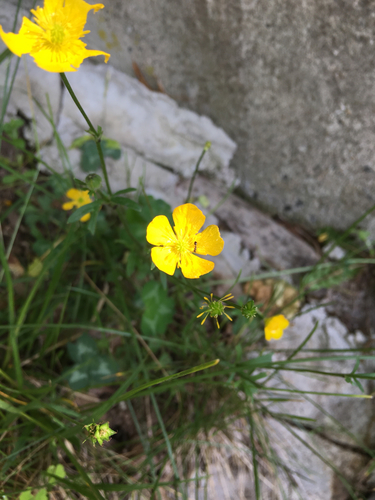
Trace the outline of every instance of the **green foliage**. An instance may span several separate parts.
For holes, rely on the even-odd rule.
[[[90,136],[85,136],[75,141],[74,141],[71,147],[75,147],[81,149],[81,160],[80,164],[82,172],[95,172],[100,169],[100,161],[95,140]],[[110,139],[102,139],[101,144],[104,158],[111,158],[118,160],[121,156],[121,148],[118,142]]]
[[[118,363],[110,356],[101,354],[98,348],[97,342],[89,335],[85,333],[74,343],[68,343],[67,347],[70,358],[76,365],[72,368],[68,369],[66,377],[70,387],[74,390],[78,390],[82,388],[105,383],[110,383],[115,379],[115,375],[119,369]]]
[[[175,307],[174,299],[168,297],[167,293],[160,282],[150,281],[143,286],[141,293],[142,300],[144,304],[144,309],[141,322],[141,330],[144,335],[153,336],[160,336],[164,335],[173,318]]]
[[[357,273],[357,267],[350,264],[344,261],[339,264],[332,266],[317,266],[310,272],[305,275],[302,280],[302,286],[311,291],[318,290],[324,288],[331,288],[338,285],[351,278]]]

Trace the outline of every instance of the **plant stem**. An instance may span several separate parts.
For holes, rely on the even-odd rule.
[[[96,130],[81,105],[73,90],[66,77],[65,73],[60,73],[61,78],[66,88],[70,94],[74,102],[84,118],[88,125],[90,133],[94,137],[100,160],[102,170],[108,192],[111,196],[112,192],[110,186],[106,167],[102,149],[101,144],[101,133]]]
[[[185,203],[188,203],[190,199],[191,194],[193,185],[201,162],[205,154],[211,146],[211,142],[206,142],[206,143],[200,156],[198,160],[192,177],[190,183],[188,191],[188,194]]]

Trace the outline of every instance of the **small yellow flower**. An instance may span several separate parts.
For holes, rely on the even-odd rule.
[[[204,300],[208,303],[202,305],[199,309],[207,309],[196,317],[199,318],[204,315],[205,315],[201,323],[202,326],[209,315],[217,320],[216,321],[217,327],[220,328],[218,320],[219,316],[224,314],[231,322],[232,318],[223,310],[226,308],[234,308],[234,306],[229,306],[223,303],[226,301],[233,299],[233,295],[229,294],[226,295],[217,301],[213,301],[213,294],[211,293],[210,299],[204,296]]]
[[[62,206],[62,210],[70,210],[75,207],[79,208],[83,206],[92,202],[92,200],[89,195],[89,191],[87,190],[84,191],[72,188],[66,192],[66,196],[72,200],[72,201],[64,203]],[[92,214],[88,213],[81,217],[80,221],[85,222],[89,220]]]
[[[5,33],[0,25],[0,36],[11,52],[19,56],[30,53],[38,67],[50,72],[67,72],[76,71],[85,58],[104,54],[106,63],[111,55],[97,50],[86,50],[86,44],[79,39],[89,32],[84,30],[88,12],[93,9],[95,13],[105,6],[101,4],[90,5],[83,0],[45,0],[43,8],[39,7],[31,10],[35,23],[24,17],[19,33]]]
[[[188,203],[177,207],[173,212],[174,227],[173,230],[166,216],[162,215],[155,217],[148,226],[146,238],[149,243],[156,246],[151,250],[151,258],[157,268],[170,275],[174,274],[176,266],[180,268],[185,278],[194,279],[211,271],[214,267],[214,263],[201,258],[196,254],[216,256],[221,252],[224,246],[224,242],[216,225],[209,225],[202,233],[198,233],[205,221],[205,217],[201,210],[193,204]]]
[[[281,314],[265,319],[265,337],[267,341],[273,340],[277,340],[281,338],[283,334],[283,330],[289,326],[289,321]]]

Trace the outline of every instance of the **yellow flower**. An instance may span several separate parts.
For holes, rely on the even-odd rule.
[[[84,191],[72,188],[66,192],[66,196],[72,200],[72,201],[64,203],[62,206],[62,210],[70,210],[75,207],[79,208],[83,206],[92,202],[92,200],[89,195],[89,191],[87,190]],[[81,217],[80,221],[85,222],[89,220],[92,214],[88,213]]]
[[[209,225],[202,233],[198,233],[205,221],[205,217],[201,210],[192,204],[188,203],[177,207],[173,210],[174,230],[172,228],[166,216],[162,215],[155,217],[148,226],[146,238],[149,243],[157,246],[151,249],[151,258],[157,268],[170,275],[174,274],[176,266],[180,268],[185,278],[191,279],[198,278],[214,269],[214,263],[201,258],[196,254],[216,256],[221,252],[224,246],[224,242],[216,225]]]
[[[283,330],[289,326],[289,321],[281,314],[265,319],[265,337],[267,341],[273,340],[277,340],[281,338],[283,334]]]
[[[30,12],[34,15],[35,24],[25,16],[18,34],[12,33],[5,33],[0,25],[0,36],[9,49],[19,57],[25,54],[30,54],[40,68],[50,72],[63,72],[76,71],[85,58],[104,54],[106,63],[111,55],[101,51],[85,49],[86,45],[80,39],[90,31],[84,31],[87,15],[90,10],[98,11],[105,6],[101,4],[91,5],[82,0],[45,0],[43,8],[37,7]]]

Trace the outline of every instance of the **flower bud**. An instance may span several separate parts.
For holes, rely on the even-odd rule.
[[[100,176],[97,174],[94,173],[87,175],[85,180],[86,184],[90,191],[97,191],[101,186],[102,180]]]
[[[258,310],[253,300],[249,300],[246,304],[242,306],[241,311],[242,315],[247,319],[250,319],[256,316],[258,312]]]
[[[109,441],[112,435],[116,434],[116,432],[109,428],[109,422],[107,422],[103,424],[97,424],[93,423],[85,426],[84,427],[87,431],[89,433],[89,437],[94,446],[98,442],[101,447],[104,441]]]

